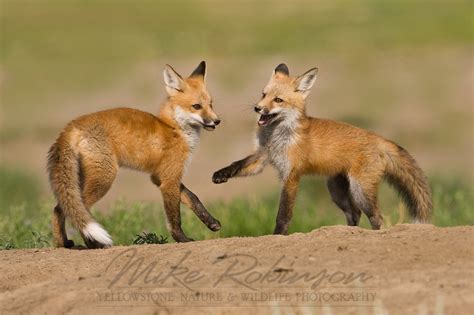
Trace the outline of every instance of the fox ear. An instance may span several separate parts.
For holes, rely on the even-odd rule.
[[[164,80],[166,88],[167,91],[170,96],[176,95],[178,93],[183,91],[185,86],[185,83],[181,76],[169,65],[166,65],[164,70],[163,72]]]
[[[307,97],[315,81],[317,76],[318,68],[313,68],[296,78],[295,83],[296,91],[297,91],[303,94],[303,98]]]
[[[282,63],[281,62],[274,70],[272,76],[272,78],[276,78],[284,76],[288,77],[289,75],[289,70],[286,64]]]
[[[195,70],[191,73],[190,77],[193,77],[202,78],[203,81],[205,79],[206,71],[206,63],[205,61],[201,61]]]

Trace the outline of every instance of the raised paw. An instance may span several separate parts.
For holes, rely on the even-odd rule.
[[[227,169],[221,169],[213,174],[212,181],[216,184],[224,183],[227,182],[230,177],[230,175]]]
[[[215,232],[220,230],[221,228],[220,222],[217,220],[215,220],[215,221],[208,225],[208,227],[210,230]]]

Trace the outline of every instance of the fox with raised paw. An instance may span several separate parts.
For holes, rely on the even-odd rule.
[[[301,176],[308,174],[324,175],[328,177],[327,186],[333,201],[344,213],[348,225],[358,226],[362,211],[367,216],[373,229],[380,229],[384,221],[377,205],[377,192],[379,184],[384,178],[396,188],[407,205],[410,214],[415,222],[429,222],[432,210],[432,201],[430,189],[425,176],[413,157],[403,148],[395,143],[373,133],[342,122],[310,117],[306,115],[306,99],[317,77],[317,68],[313,68],[298,77],[290,76],[288,67],[284,64],[279,64],[274,70],[268,83],[263,90],[261,98],[254,108],[259,115],[257,137],[257,147],[254,153],[214,173],[212,180],[215,184],[223,183],[234,177],[254,175],[260,173],[268,163],[276,168],[283,184],[274,234],[287,234]]]

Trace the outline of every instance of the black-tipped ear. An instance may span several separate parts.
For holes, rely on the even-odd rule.
[[[285,74],[283,75],[289,76],[289,70],[286,64],[282,63],[278,65],[274,70],[275,75],[277,73]]]
[[[202,76],[204,79],[206,72],[206,63],[205,61],[201,61],[195,70],[191,73],[190,77],[197,77]]]

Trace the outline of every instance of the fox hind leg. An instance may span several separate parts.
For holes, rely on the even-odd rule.
[[[340,174],[333,177],[330,177],[327,182],[327,186],[333,201],[343,212],[346,218],[348,226],[358,226],[360,220],[361,212],[359,208],[355,207],[351,199],[351,195],[349,185],[349,181],[347,176]]]
[[[54,240],[56,247],[61,247],[70,248],[74,247],[74,241],[67,239],[67,235],[65,227],[65,222],[66,218],[64,213],[59,204],[54,208],[53,213],[52,223]]]
[[[82,195],[83,201],[85,206],[88,210],[106,194],[110,189],[116,177],[118,169],[118,166],[111,166],[104,169],[101,165],[95,165],[92,163],[84,163],[82,166],[83,171],[82,184]]]
[[[363,211],[370,221],[373,230],[379,230],[383,224],[383,218],[377,205],[377,190],[379,181],[359,179],[351,176],[349,176],[349,187],[351,195],[352,200],[355,206]]]
[[[111,187],[116,177],[118,170],[118,164],[109,158],[105,157],[103,159],[83,160],[81,164],[81,184],[82,198],[86,209],[90,212],[91,207],[107,193]],[[92,240],[85,236],[81,230],[82,237],[88,248],[102,248],[106,246],[97,240]],[[97,226],[94,225],[93,230],[97,233],[101,234],[105,233],[108,236],[107,232],[99,227],[97,223],[95,223]]]

